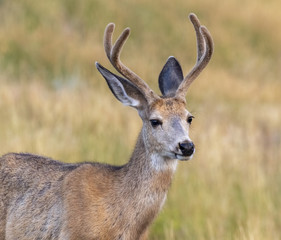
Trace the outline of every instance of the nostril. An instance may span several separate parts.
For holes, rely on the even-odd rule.
[[[184,142],[179,143],[179,148],[184,156],[191,156],[194,152],[194,147],[195,149],[193,142],[186,141]]]
[[[188,147],[188,143],[186,142],[181,142],[183,143],[179,143],[179,147],[181,151],[186,149]]]

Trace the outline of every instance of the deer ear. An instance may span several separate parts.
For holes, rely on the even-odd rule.
[[[163,96],[174,96],[179,86],[183,80],[183,74],[182,69],[178,61],[172,56],[170,57],[169,57],[160,74],[158,79],[159,87]]]
[[[116,98],[125,105],[131,106],[137,108],[137,109],[141,108],[146,101],[146,100],[142,92],[133,84],[126,79],[114,74],[108,70],[98,63],[96,63],[96,66],[98,70],[105,79],[110,89]]]

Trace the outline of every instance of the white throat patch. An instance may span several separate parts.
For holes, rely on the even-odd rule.
[[[174,159],[166,159],[159,155],[160,154],[152,153],[150,159],[151,157],[151,161],[150,162],[153,169],[158,172],[160,171],[171,170],[174,172],[176,170],[178,162],[178,160]]]

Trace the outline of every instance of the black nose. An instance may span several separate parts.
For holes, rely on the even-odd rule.
[[[179,143],[179,148],[181,151],[184,157],[185,156],[190,156],[194,153],[194,149],[195,147],[193,143],[193,142],[188,141],[184,141],[184,142]]]

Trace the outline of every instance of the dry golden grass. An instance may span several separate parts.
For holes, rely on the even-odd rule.
[[[112,96],[103,79],[94,68],[95,59],[109,67],[102,46],[103,29],[108,22],[113,21],[117,24],[117,33],[127,26],[132,27],[132,33],[122,55],[125,62],[145,79],[153,88],[157,90],[157,77],[168,56],[173,55],[179,59],[186,73],[193,65],[195,58],[195,39],[192,27],[186,19],[188,12],[195,12],[212,33],[215,43],[214,57],[207,68],[191,87],[187,97],[187,107],[196,117],[192,126],[191,136],[197,147],[196,155],[191,162],[180,162],[166,205],[151,229],[150,239],[235,240],[261,240],[281,238],[281,118],[281,60],[280,53],[281,31],[277,30],[281,23],[280,10],[281,2],[277,0],[267,1],[225,1],[219,0],[208,2],[202,0],[190,2],[174,1],[76,1],[72,0],[52,1],[7,1],[0,2],[0,153],[14,152],[31,152],[49,156],[66,162],[97,161],[119,164],[127,162],[142,124],[135,111],[124,107]]]

